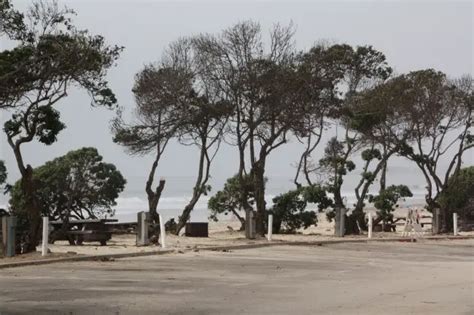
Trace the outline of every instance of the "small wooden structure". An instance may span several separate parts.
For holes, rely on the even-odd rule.
[[[65,230],[63,227],[64,222],[60,220],[49,222],[52,229],[50,239],[51,244],[58,240],[68,240],[70,245],[81,245],[85,242],[99,242],[102,246],[106,245],[107,241],[111,239],[112,234],[108,229],[107,222],[116,222],[119,220],[113,219],[87,219],[83,220],[71,220],[66,223]]]

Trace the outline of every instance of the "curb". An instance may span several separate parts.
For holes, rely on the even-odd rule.
[[[274,241],[266,243],[233,245],[227,246],[200,247],[181,249],[168,249],[156,251],[123,253],[115,254],[93,255],[88,255],[73,257],[69,257],[50,259],[25,261],[6,263],[0,264],[0,270],[3,269],[35,265],[42,265],[67,262],[92,261],[96,261],[134,257],[139,257],[159,255],[163,255],[177,252],[204,251],[222,251],[250,249],[278,246],[316,246],[346,243],[361,243],[384,242],[415,242],[417,239],[407,238],[380,238],[378,239],[347,239],[335,240],[305,241],[294,242],[286,241]],[[474,236],[428,236],[421,239],[424,240],[457,240],[474,239]]]
[[[123,258],[145,256],[161,255],[174,252],[174,250],[162,250],[160,251],[139,252],[127,253],[112,254],[96,255],[87,255],[71,257],[55,258],[51,259],[35,260],[15,262],[0,264],[0,270],[10,268],[37,265],[43,265],[57,263],[67,262],[90,261],[97,261]]]
[[[317,246],[334,244],[349,243],[360,243],[383,242],[416,242],[416,239],[408,238],[390,238],[368,239],[364,239],[348,239],[332,240],[310,241],[299,241],[295,242],[287,241],[273,241],[268,243],[250,244],[235,245],[194,248],[191,250],[208,251],[239,250],[240,249],[250,249],[267,247],[276,246]],[[474,239],[474,235],[472,236],[430,236],[422,238],[424,240],[457,240]],[[191,249],[186,249],[187,252]]]

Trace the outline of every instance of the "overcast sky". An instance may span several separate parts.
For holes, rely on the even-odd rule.
[[[371,2],[349,1],[340,2],[300,1],[130,1],[81,1],[59,1],[77,11],[76,24],[81,28],[88,28],[92,33],[104,35],[109,43],[125,46],[125,50],[109,75],[110,83],[121,105],[128,109],[134,106],[131,90],[134,75],[147,63],[158,60],[167,44],[180,37],[206,32],[215,33],[240,21],[250,19],[260,22],[265,30],[277,21],[286,24],[292,21],[297,25],[296,42],[298,49],[308,49],[315,41],[326,40],[348,43],[352,45],[371,45],[386,54],[388,61],[398,73],[433,67],[454,77],[473,72],[473,2],[440,1],[375,1]],[[80,91],[72,91],[67,99],[63,100],[58,107],[67,126],[66,130],[60,134],[58,142],[49,147],[32,143],[24,145],[24,156],[27,163],[37,166],[70,150],[86,146],[97,147],[106,160],[115,163],[127,178],[146,176],[152,159],[131,157],[125,154],[122,148],[112,142],[109,130],[109,122],[115,112],[90,107],[87,95]],[[168,150],[160,167],[160,174],[166,176],[194,176],[197,161],[197,153],[186,146],[171,145]],[[270,157],[267,172],[270,176],[293,176],[294,170],[290,165],[297,160],[298,145],[292,143],[278,150]],[[224,147],[213,168],[212,172],[215,177],[227,177],[236,172],[238,159],[233,148]],[[0,158],[6,160],[11,182],[18,177],[18,172],[10,149],[2,132],[0,138]],[[12,1],[18,9],[24,9],[30,1]],[[472,152],[466,159],[467,164],[474,164]],[[408,162],[400,160],[393,165],[404,166]]]

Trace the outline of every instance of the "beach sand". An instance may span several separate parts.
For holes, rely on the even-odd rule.
[[[255,244],[268,241],[264,238],[258,238],[254,240],[247,240],[243,231],[238,231],[241,223],[237,220],[228,219],[215,222],[209,221],[209,237],[206,238],[178,236],[168,233],[166,237],[166,248],[179,250],[182,249],[190,249],[198,247],[227,246],[249,244]],[[89,243],[79,246],[71,246],[65,241],[59,241],[49,247],[52,253],[73,253],[86,255],[107,254],[114,254],[132,252],[147,252],[161,250],[160,246],[153,245],[136,247],[136,236],[132,234],[126,234],[124,235],[113,235],[112,239],[108,241],[107,246],[101,246],[95,242]],[[334,222],[327,221],[325,213],[318,214],[318,222],[316,226],[312,226],[307,229],[300,230],[295,234],[273,234],[272,241],[275,242],[283,241],[298,242],[314,242],[318,241],[340,239],[334,236]],[[372,234],[374,238],[387,238],[400,236],[402,227],[398,227],[397,233],[380,232]],[[367,238],[366,234],[358,235],[346,236],[345,239],[354,239]],[[405,209],[397,210],[396,216],[404,216]],[[431,226],[425,226],[426,235],[429,235]]]

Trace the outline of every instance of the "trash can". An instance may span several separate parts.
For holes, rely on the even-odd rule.
[[[192,237],[208,237],[208,222],[189,222],[191,223],[186,223],[185,228],[185,236]]]

